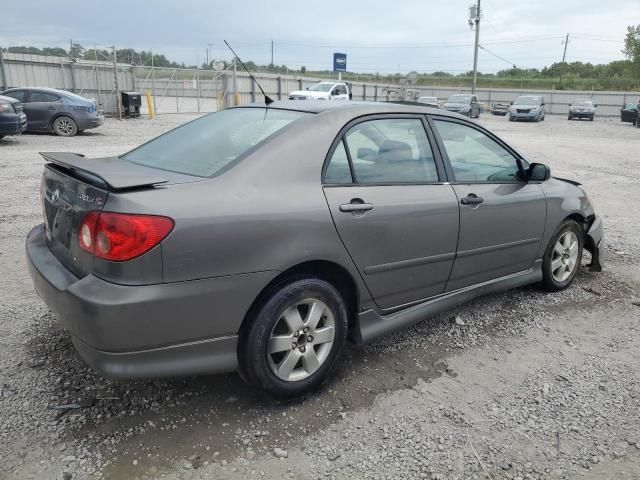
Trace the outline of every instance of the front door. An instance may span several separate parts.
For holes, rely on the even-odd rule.
[[[27,116],[28,126],[29,130],[48,130],[52,119],[62,106],[61,99],[58,95],[43,91],[31,90],[28,95],[27,102],[23,105],[24,111]]]
[[[448,159],[447,168],[460,205],[460,233],[456,258],[446,290],[451,291],[529,269],[536,259],[546,222],[546,199],[539,184],[522,182],[523,173],[515,154],[486,132],[473,125],[449,119],[434,119],[433,123],[441,145]]]
[[[379,116],[374,119],[364,119],[352,126],[335,146],[324,174],[324,192],[339,235],[378,306],[386,309],[408,304],[442,293],[453,264],[458,233],[459,209],[453,188],[444,181],[444,171],[439,159],[435,159],[422,118],[414,116],[389,117]]]

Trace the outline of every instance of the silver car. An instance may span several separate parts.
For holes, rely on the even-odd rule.
[[[529,120],[537,122],[544,121],[546,114],[545,100],[543,96],[529,95],[525,95],[517,98],[512,104],[509,110],[509,121],[524,120]]]
[[[593,122],[595,115],[595,110],[596,106],[592,100],[575,100],[569,107],[568,116],[568,120],[571,120],[575,118],[580,119],[585,118]]]
[[[295,397],[319,386],[336,366],[348,339],[362,345],[478,296],[537,282],[547,291],[566,289],[579,271],[584,248],[591,252],[591,270],[599,271],[603,229],[587,195],[576,182],[551,177],[548,166],[530,162],[501,139],[463,116],[425,107],[374,103],[284,102],[235,108],[198,118],[119,157],[91,159],[72,153],[42,153],[46,161],[40,189],[45,221],[31,230],[26,241],[28,264],[37,291],[70,333],[80,355],[102,375],[122,379],[179,376],[237,370],[258,389],[276,397]]]

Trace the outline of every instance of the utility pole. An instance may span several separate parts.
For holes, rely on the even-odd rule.
[[[115,45],[112,48],[113,55],[114,77],[114,83],[116,102],[118,115],[118,119],[121,120],[122,118],[120,94],[118,79],[117,59]]]
[[[560,67],[559,86],[560,89],[562,89],[562,71],[564,67],[566,59],[566,55],[569,39],[569,33],[567,33],[564,42],[564,46],[562,62],[563,66]]]
[[[474,6],[470,7],[470,13],[469,24],[473,27],[475,23],[475,39],[474,56],[473,75],[472,94],[475,94],[477,82],[477,65],[478,61],[479,39],[480,26],[481,12],[481,0],[477,0],[477,2],[474,13]]]

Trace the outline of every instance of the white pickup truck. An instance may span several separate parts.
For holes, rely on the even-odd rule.
[[[289,95],[289,100],[347,100],[351,99],[351,91],[349,86],[347,83],[339,82],[320,82],[309,87],[305,90],[292,91]]]

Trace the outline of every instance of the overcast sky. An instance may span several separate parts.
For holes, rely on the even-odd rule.
[[[472,69],[474,34],[467,24],[469,0],[309,0],[305,1],[263,0],[190,0],[170,1],[110,0],[98,2],[94,0],[38,1],[23,0],[19,2],[3,1],[0,46],[21,45],[68,47],[70,38],[86,47],[115,45],[119,48],[129,47],[163,53],[172,59],[190,64],[204,61],[206,48],[211,43],[214,58],[223,59],[231,58],[222,41],[227,39],[242,58],[260,63],[270,63],[271,39],[275,42],[274,63],[296,68],[304,65],[311,69],[331,68],[332,53],[336,51],[348,53],[348,70],[386,73],[416,70],[420,72],[446,71],[457,73]],[[627,25],[640,24],[640,0],[482,0],[483,14],[480,43],[487,49],[480,51],[479,71],[492,72],[515,65],[519,67],[540,67],[562,59],[564,34],[570,33],[566,60],[602,63],[624,58],[621,52]]]

